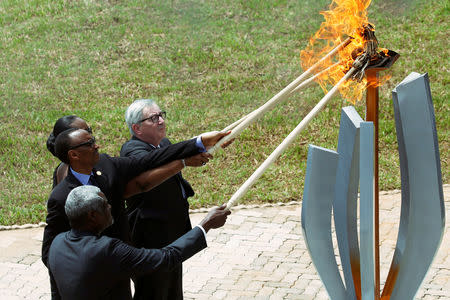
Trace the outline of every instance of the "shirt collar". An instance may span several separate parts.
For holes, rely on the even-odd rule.
[[[87,185],[91,175],[93,175],[92,171],[91,170],[91,174],[87,175],[85,174],[79,173],[75,171],[70,167],[70,170],[72,173],[83,185]]]

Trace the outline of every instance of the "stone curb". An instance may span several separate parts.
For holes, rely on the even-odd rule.
[[[285,202],[269,203],[264,204],[246,205],[238,205],[233,207],[233,210],[260,208],[280,206],[284,206],[299,205],[302,201],[291,201],[284,203]],[[46,226],[46,222],[41,222],[37,224],[10,225],[8,226],[0,225],[0,231],[10,230],[25,229],[42,227]],[[384,191],[380,191],[380,195],[390,195],[397,194],[402,191],[397,189],[396,190]],[[200,208],[198,209],[190,209],[189,212],[192,213],[207,213],[209,210],[209,208]],[[444,184],[443,187],[449,186],[450,184]]]
[[[232,209],[235,210],[247,209],[260,208],[270,207],[283,206],[300,205],[302,201],[292,201],[288,202],[266,203],[265,204],[245,205],[241,205],[233,206]],[[401,192],[401,190],[391,190],[389,191],[380,191],[379,195],[392,195],[397,194]],[[209,212],[209,208],[200,208],[198,209],[190,209],[189,212],[192,213],[204,213]],[[447,185],[442,185],[445,186]],[[359,198],[359,193],[358,196]]]
[[[5,225],[0,225],[0,231],[8,230],[25,229],[35,228],[47,226],[45,222],[41,222],[37,224],[31,224],[15,225],[3,226]]]

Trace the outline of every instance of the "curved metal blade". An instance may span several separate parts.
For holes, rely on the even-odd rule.
[[[310,145],[308,152],[307,165],[305,178],[301,217],[303,234],[308,250],[318,273],[331,299],[336,300],[347,300],[347,294],[337,266],[332,240],[331,229],[331,219],[332,203],[334,196],[334,191],[338,158],[337,152],[312,145]]]
[[[393,99],[400,159],[402,194],[402,203],[399,233],[393,259],[383,292],[382,299],[413,299],[419,288],[429,268],[442,240],[445,222],[445,213],[439,152],[434,112],[428,78],[427,74],[420,75],[416,73],[412,73],[393,90]]]

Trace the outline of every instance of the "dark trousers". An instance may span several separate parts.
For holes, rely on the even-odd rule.
[[[48,270],[49,272],[50,283],[51,291],[51,299],[54,300],[60,300],[61,298],[61,297],[57,288],[57,286],[53,276],[50,270]]]
[[[158,271],[148,275],[137,278],[134,280],[135,286],[135,293],[133,299],[138,300],[176,300],[183,299],[182,276],[182,264],[168,272]]]
[[[168,271],[158,271],[139,277],[133,278],[135,286],[135,293],[133,299],[140,300],[179,300],[183,299],[182,275],[183,275],[182,264],[179,264],[178,266]],[[135,214],[134,218],[130,218],[130,223],[132,230],[132,241],[135,247],[153,248],[157,249],[166,246],[179,237],[186,231],[184,227],[179,224],[169,224],[164,221],[147,218],[140,218],[139,214]],[[177,227],[178,231],[173,232]],[[183,220],[183,224],[187,223]]]

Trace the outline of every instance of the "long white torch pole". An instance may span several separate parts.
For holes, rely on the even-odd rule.
[[[243,117],[240,119],[229,125],[222,130],[223,131],[225,132],[231,130],[246,119],[247,118],[252,118],[253,115],[257,114],[263,109],[265,104],[266,106],[265,112],[266,112],[270,109],[273,109],[278,102],[273,102],[268,105],[267,102],[262,106],[261,106]],[[339,62],[338,62],[334,64],[321,71],[308,79],[302,82],[290,92],[292,94],[307,86],[311,85],[314,81],[316,79],[333,68],[339,65],[341,63]]]
[[[305,117],[297,126],[283,141],[271,154],[263,163],[247,180],[235,193],[230,199],[227,204],[227,209],[230,209],[248,190],[253,184],[264,172],[284,151],[294,140],[299,134],[306,126],[316,115],[334,95],[338,90],[339,86],[343,84],[354,72],[356,69],[352,67],[341,79],[320,101]]]
[[[231,133],[223,138],[211,148],[207,152],[211,154],[217,149],[224,143],[234,138],[238,135],[247,127],[255,121],[261,116],[268,110],[269,110],[274,103],[281,101],[291,94],[292,91],[301,83],[305,80],[305,77],[309,76],[322,62],[335,54],[343,47],[347,46],[350,42],[350,38],[348,38],[336,47],[297,78],[267,102],[248,117],[247,117],[234,128]],[[234,122],[236,123],[240,121]]]

